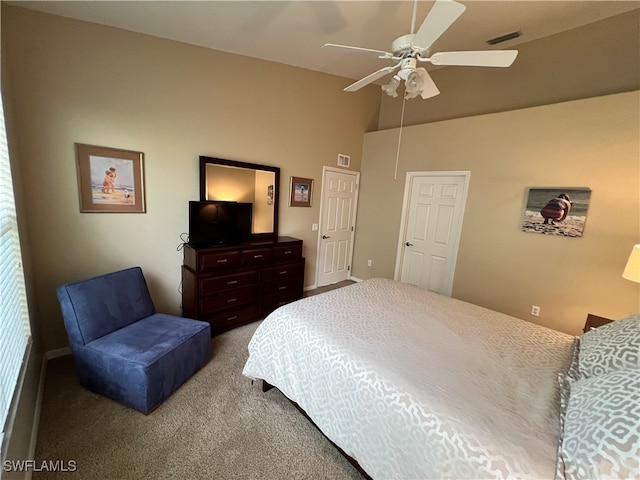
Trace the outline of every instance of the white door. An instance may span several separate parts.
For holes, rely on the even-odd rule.
[[[352,253],[359,177],[359,173],[330,167],[324,167],[323,174],[319,235],[317,287],[339,282],[349,278]]]
[[[396,277],[403,283],[413,284],[431,291],[450,296],[452,287],[459,240],[467,191],[469,172],[445,172],[441,173],[415,172],[408,172],[405,187],[405,204],[403,208],[403,220],[398,251],[399,263],[396,268]]]

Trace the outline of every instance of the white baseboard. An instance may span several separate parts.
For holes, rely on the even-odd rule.
[[[45,352],[44,357],[45,362],[52,359],[68,355],[72,354],[71,353],[70,347],[65,347],[57,349],[51,350]]]
[[[29,459],[35,459],[35,456],[42,405],[42,401],[44,393],[47,365],[49,360],[71,354],[70,347],[62,347],[64,348],[46,351],[43,356],[42,364],[41,368],[35,407],[29,449]],[[32,476],[32,471],[30,468],[25,475],[26,480],[31,480]]]
[[[316,285],[318,284],[313,284],[313,285],[305,287],[304,290],[305,291],[316,290],[314,289],[320,288]],[[362,282],[363,280],[359,278],[351,276],[350,276],[346,279],[356,282]]]
[[[36,449],[39,427],[42,405],[42,401],[44,393],[45,380],[46,376],[47,359],[46,354],[43,357],[41,368],[35,407],[34,411],[31,435],[28,458],[35,460]],[[25,479],[30,480],[32,479],[32,469],[29,469],[26,474]]]

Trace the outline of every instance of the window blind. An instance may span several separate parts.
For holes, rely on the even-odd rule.
[[[3,430],[0,434],[0,444],[4,443],[5,430],[13,396],[17,386],[23,361],[30,336],[29,320],[17,225],[14,195],[9,159],[3,105],[0,97],[0,426]]]

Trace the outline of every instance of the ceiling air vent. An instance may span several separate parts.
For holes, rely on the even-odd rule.
[[[494,45],[510,40],[520,37],[523,34],[519,31],[515,31],[501,36],[496,37],[486,41],[490,45]]]

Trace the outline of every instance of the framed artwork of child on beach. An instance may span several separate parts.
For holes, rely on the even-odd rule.
[[[582,237],[586,220],[587,213],[590,200],[591,190],[585,187],[570,187],[564,188],[545,187],[541,188],[529,188],[522,227],[522,231],[526,232],[569,237]]]
[[[89,145],[76,143],[77,168],[79,189],[80,211],[84,213],[144,213],[146,209],[145,204],[143,168],[144,154],[141,152]]]

